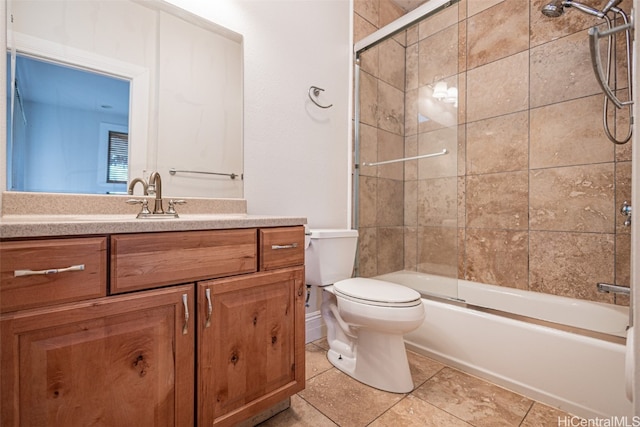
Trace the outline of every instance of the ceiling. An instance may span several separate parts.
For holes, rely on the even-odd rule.
[[[419,6],[423,4],[429,0],[393,0],[391,1],[400,7],[407,12],[411,11]]]

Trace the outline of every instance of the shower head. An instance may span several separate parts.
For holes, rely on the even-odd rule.
[[[564,8],[569,7],[575,8],[583,12],[597,17],[601,19],[603,18],[605,13],[584,4],[571,0],[553,0],[540,10],[545,16],[553,18],[560,17],[564,12]],[[606,7],[609,7],[609,9],[619,3],[622,0],[610,0]]]
[[[546,16],[551,18],[555,18],[560,16],[564,13],[564,9],[563,0],[553,0],[541,9],[542,14]]]

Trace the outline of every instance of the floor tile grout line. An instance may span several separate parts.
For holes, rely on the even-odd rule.
[[[377,420],[383,416],[393,408],[408,397],[411,393],[405,393],[403,397],[392,405],[371,421],[364,426],[369,426],[372,424]]]
[[[339,424],[334,420],[309,401],[306,399],[298,392],[296,395],[324,417],[330,421],[337,426],[340,427],[340,424]],[[336,368],[331,368],[334,369]]]
[[[518,425],[520,427],[521,427],[529,414],[532,410],[536,402],[535,400],[531,399],[532,400],[531,404],[526,412],[524,416]]]
[[[459,420],[472,427],[478,427],[470,421],[464,419],[459,416],[452,413],[443,408],[440,407],[428,401],[427,401],[416,395],[414,395],[414,397],[443,412],[453,417],[454,418]]]

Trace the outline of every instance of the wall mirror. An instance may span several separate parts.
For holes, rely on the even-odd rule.
[[[163,196],[182,197],[241,198],[243,194],[242,91],[242,36],[166,2],[158,0],[12,0],[8,2],[7,25],[7,190],[108,194],[126,193],[127,181],[137,177],[148,177],[152,171],[159,171],[163,179]]]

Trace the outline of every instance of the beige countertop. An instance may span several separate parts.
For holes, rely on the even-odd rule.
[[[186,198],[187,203],[178,207],[179,218],[159,218],[137,219],[136,215],[140,210],[140,205],[130,205],[125,202],[134,196],[79,195],[39,193],[3,192],[0,220],[0,238],[47,237],[104,234],[177,231],[242,228],[290,226],[306,224],[306,218],[302,217],[246,214],[246,201],[242,199],[220,199]],[[152,207],[154,198],[146,197]]]
[[[5,215],[0,218],[0,238],[38,237],[126,233],[178,231],[218,229],[263,227],[290,226],[306,224],[306,219],[301,217],[271,216],[266,216],[242,214],[182,214],[179,218],[167,219],[138,219],[133,215]]]

